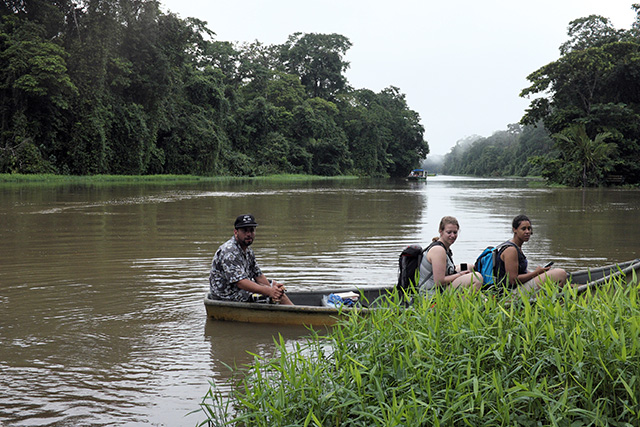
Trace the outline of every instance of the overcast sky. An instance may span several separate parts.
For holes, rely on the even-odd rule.
[[[174,12],[183,18],[195,17],[205,21],[220,41],[245,42],[259,41],[265,44],[282,44],[292,33],[337,33],[349,38],[353,45],[345,57],[351,65],[345,76],[354,88],[366,88],[377,92],[389,86],[397,86],[406,96],[409,107],[419,113],[432,154],[446,154],[457,141],[472,135],[488,136],[520,120],[529,101],[519,97],[520,90],[528,86],[527,75],[559,57],[558,47],[567,40],[567,27],[570,21],[593,14],[609,17],[616,28],[628,29],[636,17],[630,5],[639,0],[459,0],[455,1],[409,0],[322,0],[318,1],[298,0],[160,0],[164,10]]]

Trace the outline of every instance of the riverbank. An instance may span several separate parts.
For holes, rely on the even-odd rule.
[[[117,183],[129,183],[133,184],[148,183],[177,183],[212,182],[226,182],[250,180],[265,182],[271,181],[276,182],[314,181],[321,180],[352,179],[359,178],[355,176],[334,176],[330,177],[313,175],[293,174],[282,174],[252,177],[220,176],[211,177],[190,175],[91,175],[85,176],[65,175],[43,174],[0,174],[0,184],[8,183],[15,184],[67,183],[82,184]]]

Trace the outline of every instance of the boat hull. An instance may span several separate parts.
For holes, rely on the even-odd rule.
[[[350,289],[315,291],[293,291],[286,293],[294,304],[291,306],[276,304],[249,303],[217,300],[206,297],[204,300],[207,316],[216,320],[257,323],[267,323],[287,325],[332,326],[345,317],[353,314],[364,315],[368,314],[369,310],[368,306],[379,296],[388,293],[391,288],[386,287],[356,290]],[[361,306],[352,308],[345,307],[338,309],[323,305],[323,298],[331,293],[337,293],[351,291],[361,294]]]
[[[602,267],[578,271],[568,274],[568,279],[573,283],[582,284],[576,288],[580,291],[586,291],[588,288],[600,286],[613,278],[624,278],[627,283],[631,283],[638,280],[640,269],[640,259],[636,259],[625,262],[609,265]]]

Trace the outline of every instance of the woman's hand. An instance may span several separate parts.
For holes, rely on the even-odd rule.
[[[456,270],[459,271],[462,275],[470,273],[474,271],[473,266],[473,264],[462,263],[456,267]]]
[[[550,270],[551,266],[547,267],[542,266],[538,266],[534,271],[536,275],[540,275]]]

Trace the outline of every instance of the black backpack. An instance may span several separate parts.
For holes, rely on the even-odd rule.
[[[399,291],[410,292],[417,289],[419,278],[419,268],[423,255],[426,250],[419,245],[408,245],[401,253],[399,257],[399,270],[397,288]]]
[[[424,253],[436,245],[444,247],[443,243],[439,241],[433,241],[430,245],[423,249],[420,245],[410,245],[403,250],[399,257],[399,270],[397,287],[398,291],[402,290],[409,293],[417,290],[419,282],[419,269]],[[451,253],[446,253],[449,258]]]

